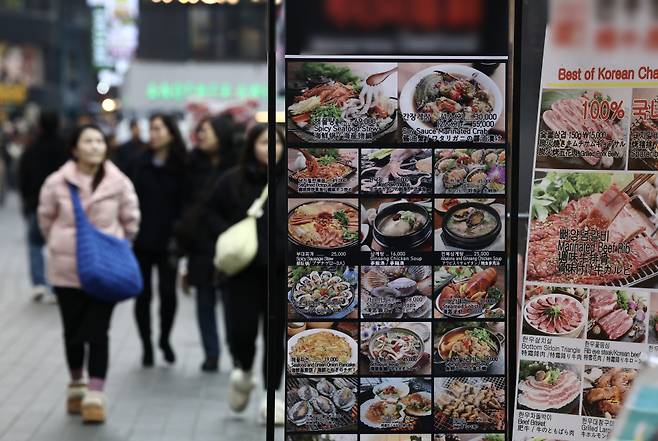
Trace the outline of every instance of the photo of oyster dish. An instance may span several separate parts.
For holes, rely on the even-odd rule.
[[[432,194],[432,149],[399,149],[383,148],[381,149],[361,149],[361,162],[360,183],[361,193],[372,194]]]
[[[545,288],[548,292],[526,299],[523,315],[524,319],[524,334],[545,335],[569,338],[577,338],[583,336],[587,321],[588,291],[582,288],[574,289],[553,287],[555,288]],[[533,288],[528,286],[525,291]]]
[[[359,401],[362,403],[360,407],[360,427],[362,431],[379,431],[430,432],[432,427],[432,384],[430,378],[361,378]]]
[[[318,329],[308,329],[292,336],[287,342],[288,354],[287,361],[289,373],[305,375],[349,375],[357,372],[358,346],[353,337],[341,331],[328,328],[320,328]]]
[[[357,244],[359,237],[359,215],[356,206],[356,200],[317,200],[313,201],[288,199],[291,208],[288,217],[288,235],[291,242],[298,246],[317,249],[343,249]]]
[[[471,431],[505,430],[506,424],[506,381],[504,377],[445,377],[443,378],[435,378],[434,393],[435,432]]]
[[[434,372],[438,375],[457,372],[487,374],[503,374],[505,369],[504,330],[504,322],[441,322],[434,325]]]
[[[537,168],[584,169],[609,169],[624,170],[626,163],[627,140],[630,110],[623,105],[630,102],[631,98],[625,91],[612,89],[598,90],[579,90],[550,89],[542,91],[541,114],[537,144]]]
[[[649,287],[658,286],[658,243],[655,236],[656,225],[652,221],[655,215],[645,198],[645,187],[655,178],[649,174],[576,172],[570,173],[538,173],[533,189],[528,250],[527,281],[560,284],[625,287],[630,286]],[[599,242],[608,252],[605,262],[593,258],[594,254],[586,250],[589,245],[599,246]],[[582,235],[586,229],[590,239],[579,242],[573,239],[574,234]],[[565,256],[565,250],[575,256],[573,260],[559,262],[559,256]],[[590,271],[581,271],[574,269],[589,265]],[[565,231],[575,232],[571,237],[563,235]],[[596,234],[604,239],[596,240]]]
[[[648,294],[637,291],[619,291],[592,289],[590,293],[589,319],[587,336],[589,339],[618,341],[632,343],[645,343],[647,337],[646,333],[649,299]]]
[[[504,318],[504,307],[501,303],[504,296],[504,277],[503,268],[493,267],[486,268],[478,267],[437,267],[434,274],[434,282],[436,298],[435,305],[436,305],[435,318]]]
[[[441,149],[435,151],[435,163],[434,167],[435,183],[435,193],[449,195],[475,195],[504,194],[506,178],[506,152],[502,149]]]
[[[288,431],[305,432],[355,430],[357,426],[357,400],[358,380],[351,378],[331,378],[324,377],[311,379],[297,378],[288,378],[286,384],[286,403],[288,427]]]
[[[320,193],[337,194],[350,194],[355,193],[358,186],[358,151],[354,149],[316,148],[288,148],[288,184],[291,191],[298,194],[316,194]]]
[[[290,62],[288,66],[288,81],[286,94],[288,127],[292,128],[295,135],[307,142],[360,142],[376,140],[386,134],[394,132],[397,127],[397,64],[391,63]]]
[[[517,404],[519,409],[578,415],[579,409],[582,384],[579,369],[575,366],[556,363],[544,363],[525,361],[521,361],[520,365]]]
[[[361,344],[360,371],[362,375],[403,374],[426,375],[431,373],[429,346],[431,335],[431,324],[422,322],[361,322]]]
[[[338,319],[346,316],[353,311],[357,304],[356,285],[356,270],[352,279],[351,273],[345,274],[347,270],[344,266],[333,269],[317,270],[302,266],[292,268],[293,278],[289,293],[289,301],[295,312],[304,319]]]
[[[383,266],[361,267],[361,280],[360,287],[361,317],[367,319],[395,319],[406,318],[413,319],[430,318],[432,309],[431,292],[431,266],[395,266],[391,267]]]
[[[583,394],[582,415],[612,419],[617,418],[621,412],[631,390],[634,381],[638,373],[636,369],[621,368],[615,367],[601,367],[585,366],[583,389]]]
[[[500,124],[504,107],[504,70],[499,67],[494,70],[495,79],[468,65],[455,63],[451,64],[432,65],[414,64],[401,65],[400,79],[403,84],[400,95],[400,111],[405,117],[405,123],[420,136],[435,141],[473,140],[483,142],[502,142],[502,137],[489,138],[489,132],[496,129],[504,131],[504,124]]]

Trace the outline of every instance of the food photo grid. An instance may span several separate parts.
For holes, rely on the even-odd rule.
[[[345,61],[296,58],[287,62],[286,94],[287,234],[286,339],[286,431],[288,440],[452,441],[461,440],[501,441],[505,431],[507,331],[506,268],[506,161],[505,62],[396,62],[363,60]]]

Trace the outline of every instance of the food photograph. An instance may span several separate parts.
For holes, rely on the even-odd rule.
[[[650,288],[658,287],[658,243],[655,236],[658,226],[654,223],[656,204],[656,177],[651,174],[576,172],[538,172],[532,194],[527,261],[527,280],[533,282],[582,285]],[[595,254],[575,247],[572,254],[577,259],[559,262],[558,246],[564,247],[576,242],[568,237],[560,241],[560,232],[579,232],[590,229],[589,239],[583,245],[606,246],[607,259],[594,259]],[[607,240],[590,239],[595,231]]]
[[[288,148],[288,186],[291,194],[353,194],[357,192],[358,186],[358,149],[318,148]]]
[[[449,195],[477,195],[504,194],[506,179],[506,154],[504,149],[436,149],[435,153],[434,180],[435,193]]]
[[[624,369],[616,367],[605,367],[585,366],[582,396],[583,394],[582,413],[583,416],[588,416],[614,419],[618,417],[623,408],[638,372],[636,369]]]
[[[579,411],[581,392],[582,387],[581,376],[582,367],[567,364],[526,361],[521,360],[519,370],[519,378],[517,402],[518,409],[556,413],[578,415]]]
[[[649,319],[648,342],[650,344],[658,344],[658,293],[651,293],[651,302],[649,315]]]
[[[363,266],[361,270],[360,296],[361,312],[361,317],[365,319],[430,319],[432,312],[432,272],[430,266]]]
[[[431,339],[431,324],[427,322],[361,322],[360,356],[360,375],[385,375],[389,374],[396,375],[431,375],[431,357],[430,353]]]
[[[523,334],[570,338],[583,338],[587,327],[587,310],[589,301],[589,290],[581,288],[547,287],[527,285],[525,289],[526,298],[523,310]]]
[[[286,91],[288,138],[288,142],[331,142],[342,143],[367,142],[377,140],[382,142],[395,140],[398,118],[397,85],[397,64],[361,62],[350,63],[336,62],[289,62],[288,66]]]
[[[306,199],[288,199],[288,236],[290,244],[294,247],[306,250],[345,250],[358,244],[359,240],[359,215],[357,199],[343,199],[339,200],[325,199],[310,200]]]
[[[434,318],[441,319],[469,319],[473,318],[494,319],[503,319],[505,315],[505,267],[455,266],[442,266],[434,268]]]
[[[628,146],[627,142],[630,110],[627,105],[632,100],[624,88],[599,90],[547,89],[543,91],[541,100],[536,167],[549,169],[624,170],[626,166]]]
[[[434,441],[505,441],[505,435],[502,433],[480,434],[474,434],[470,433],[468,434],[435,434],[433,440]]]
[[[287,365],[289,374],[294,375],[320,376],[327,375],[349,375],[356,374],[358,367],[358,325],[350,322],[289,322],[287,332],[288,339],[287,346]]]
[[[358,380],[353,378],[288,378],[286,386],[286,401],[288,430],[304,432],[340,431],[355,431],[357,427],[357,402]]]
[[[647,330],[649,298],[649,294],[638,291],[621,291],[594,289],[590,290],[590,302],[588,320],[588,328],[587,339],[615,341],[630,343],[645,343],[647,338]]]
[[[287,435],[286,440],[289,441],[358,441],[358,436],[355,434],[314,434],[298,433],[296,434],[291,434]]]
[[[360,409],[360,432],[367,432],[377,431],[382,432],[416,432],[420,433],[432,431],[432,380],[428,378],[361,378],[359,395]]]
[[[362,149],[360,167],[360,190],[362,194],[401,194],[405,195],[418,194],[432,194],[432,149],[404,149],[380,148],[378,149]]]
[[[505,377],[445,377],[434,379],[434,422],[435,432],[476,432],[501,431],[505,430],[507,418],[506,411]],[[448,438],[446,434],[446,441],[458,441],[453,438]],[[459,441],[467,441],[459,435]]]
[[[652,88],[637,88],[633,90],[633,112],[631,118],[629,158],[628,170],[644,170],[655,171],[658,167],[658,89]]]
[[[345,266],[325,267],[301,266],[288,267],[288,319],[292,320],[352,319],[358,318],[358,268]]]
[[[459,374],[501,375],[505,373],[505,322],[473,322],[444,321],[434,323],[433,352],[434,375]]]
[[[490,63],[477,65],[461,63],[446,63],[442,64],[424,63],[402,63],[399,67],[399,80],[400,96],[399,101],[400,113],[404,116],[402,124],[402,142],[447,141],[504,142],[505,134],[505,87],[506,73],[504,64]]]
[[[505,251],[505,199],[449,199],[445,198],[434,200],[435,215],[434,220],[434,237],[435,251],[453,251],[472,250]]]
[[[361,247],[361,251],[389,251],[393,250],[408,251],[419,251],[432,252],[432,199],[417,198],[397,199],[378,199],[361,199],[361,223],[362,237],[366,237]]]
[[[364,434],[360,436],[360,441],[432,441],[432,437],[431,434]]]

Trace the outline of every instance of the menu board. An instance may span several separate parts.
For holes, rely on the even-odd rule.
[[[658,182],[655,175],[658,156],[658,63],[647,45],[649,29],[631,20],[629,11],[621,8],[621,2],[591,2],[553,1],[551,7],[543,63],[536,142],[534,177],[524,283],[521,302],[519,357],[514,426],[514,440],[606,440],[629,397],[644,353],[656,352],[658,345],[658,248],[656,207]],[[636,2],[635,16],[651,16],[651,2]]]
[[[509,56],[335,56],[286,55],[286,163],[288,187],[286,321],[286,441],[503,441],[507,430],[508,299],[507,294],[507,154],[509,150]]]

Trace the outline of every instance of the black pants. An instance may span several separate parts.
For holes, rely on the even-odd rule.
[[[109,357],[109,340],[108,333],[112,314],[115,304],[102,302],[89,296],[79,289],[55,287],[64,329],[64,337],[66,356],[68,366],[71,371],[82,370],[84,366],[85,355],[87,355],[87,364],[89,377],[105,379],[107,373]]]
[[[267,331],[267,322],[268,282],[267,271],[265,267],[261,272],[250,271],[233,278],[226,282],[222,287],[227,335],[230,350],[235,366],[249,372],[253,366],[256,349],[256,340],[258,336],[259,322]],[[264,347],[267,348],[266,359],[262,365],[265,389],[268,385],[267,358],[271,357],[274,378],[277,383],[273,385],[277,390],[280,386],[283,370],[284,350],[284,329],[283,320],[277,320],[272,330],[278,337],[276,347],[269,348],[267,332],[263,332]]]
[[[160,342],[168,342],[173,325],[177,307],[176,286],[177,269],[166,252],[160,253],[151,253],[136,251],[136,255],[144,281],[144,289],[141,295],[137,298],[135,306],[135,315],[140,336],[145,347],[151,347],[151,304],[153,288],[152,283],[152,269],[157,267],[158,275],[158,280],[160,327]]]

